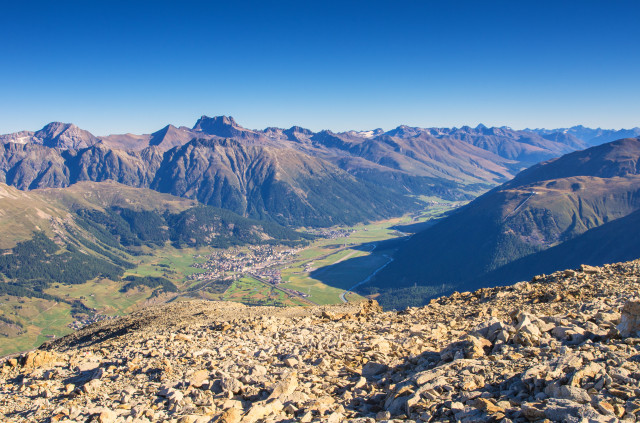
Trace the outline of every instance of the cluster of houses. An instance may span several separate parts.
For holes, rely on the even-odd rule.
[[[118,316],[107,315],[99,314],[94,314],[94,315],[85,319],[80,320],[76,320],[68,325],[71,329],[77,330],[97,322],[105,320],[109,320],[117,318]]]
[[[253,274],[258,277],[262,280],[266,282],[270,283],[274,285],[277,285],[282,283],[281,271],[279,269],[269,268],[262,268],[254,271]]]
[[[356,229],[347,229],[325,228],[319,228],[317,229],[310,229],[305,232],[309,233],[309,234],[328,239],[334,239],[347,237],[356,232]]]
[[[300,249],[292,249],[263,245],[261,246],[251,246],[241,250],[236,248],[223,251],[217,251],[209,255],[203,256],[196,256],[196,258],[206,258],[205,262],[192,264],[193,267],[205,270],[205,272],[195,273],[189,276],[187,280],[204,280],[220,278],[225,276],[230,273],[254,273],[271,282],[276,284],[281,282],[281,278],[280,271],[272,268],[273,266],[281,264],[293,258]]]

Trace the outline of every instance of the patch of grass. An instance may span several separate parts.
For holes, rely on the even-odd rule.
[[[283,273],[283,279],[288,281],[282,285],[283,287],[296,290],[301,292],[310,294],[309,300],[321,305],[328,304],[334,304],[341,303],[340,296],[344,290],[327,285],[320,281],[311,278],[307,276],[295,275],[291,275],[286,279],[285,279]]]
[[[226,301],[235,301],[250,305],[288,306],[293,306],[302,304],[299,300],[289,297],[289,295],[277,288],[263,283],[251,277],[245,276],[235,281],[223,295],[222,299]]]
[[[130,275],[144,277],[144,276],[161,277],[167,278],[177,286],[183,288],[185,287],[185,278],[192,274],[205,272],[205,270],[191,267],[194,263],[207,261],[204,259],[196,259],[193,255],[205,255],[210,254],[213,250],[209,248],[196,249],[192,248],[177,249],[168,244],[163,247],[150,251],[150,255],[139,256],[136,268],[125,271],[125,277]]]
[[[48,339],[47,335],[61,337],[71,332],[67,325],[72,322],[71,313],[71,308],[68,304],[34,298],[21,299],[10,297],[4,297],[0,306],[0,311],[6,316],[21,323],[25,332],[17,337],[10,338],[0,338],[0,356],[19,351],[25,351],[35,348]]]
[[[309,300],[319,304],[334,304],[341,303],[340,294],[357,283],[363,280],[389,260],[385,255],[370,251],[374,243],[398,237],[399,233],[391,227],[398,225],[410,223],[414,221],[412,217],[407,215],[400,218],[386,220],[365,225],[359,225],[343,229],[356,230],[348,237],[344,238],[315,241],[313,246],[305,249],[297,255],[296,260],[282,269],[283,287],[310,294]],[[354,293],[348,293],[347,298],[351,297],[359,300],[363,298]],[[311,263],[311,273],[305,270],[305,264]],[[363,244],[368,244],[364,250],[360,249]],[[338,248],[325,248],[335,244]]]
[[[79,285],[67,285],[59,284],[55,287],[46,290],[47,293],[58,296],[65,299],[80,299],[87,307],[97,309],[97,311],[103,314],[116,315],[124,315],[134,310],[138,304],[150,297],[151,289],[136,289],[125,292],[120,292],[123,283],[111,281],[106,279],[99,279]]]

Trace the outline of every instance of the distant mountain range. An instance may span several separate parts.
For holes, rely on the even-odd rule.
[[[536,274],[588,264],[628,260],[640,257],[640,239],[636,236],[640,218],[640,128],[616,131],[578,127],[559,129],[514,130],[506,127],[417,128],[403,125],[388,131],[315,132],[301,127],[254,130],[241,127],[232,117],[200,117],[192,128],[167,126],[151,134],[96,136],[74,125],[54,122],[35,132],[27,131],[0,136],[0,279],[0,294],[62,302],[43,291],[59,280],[70,285],[101,277],[119,282],[138,255],[169,243],[177,247],[221,247],[265,243],[301,245],[314,237],[295,228],[346,226],[422,211],[433,198],[455,201],[474,200],[407,240],[376,244],[378,253],[395,254],[385,267],[379,269],[359,293],[375,295],[388,308],[417,305],[424,299],[451,289],[464,290],[527,279]],[[150,287],[160,293],[177,289],[169,280],[129,280]],[[635,137],[608,141],[630,135]]]
[[[570,135],[581,140],[589,146],[594,146],[624,138],[632,138],[640,136],[640,128],[636,127],[629,129],[622,129],[618,130],[597,128],[595,129],[585,127],[580,125],[569,128],[563,128],[550,130],[548,129],[526,129],[525,131],[533,132],[542,135],[548,135],[560,133]]]
[[[275,220],[282,224],[296,226],[321,226],[350,223],[395,215],[422,207],[412,196],[433,194],[452,199],[470,198],[476,192],[510,179],[519,170],[533,163],[563,154],[618,135],[640,132],[639,128],[617,131],[577,127],[555,130],[542,129],[517,131],[504,127],[421,128],[401,126],[386,132],[380,129],[370,131],[334,133],[330,131],[315,132],[296,126],[286,129],[249,130],[238,125],[232,117],[221,116],[212,118],[202,116],[192,128],[167,126],[152,134],[96,136],[71,124],[54,122],[35,132],[26,131],[0,136],[0,181],[24,190],[52,187],[65,187],[84,181],[114,181],[133,187],[146,188],[187,198],[256,218]],[[518,182],[527,176],[529,171],[518,176]]]
[[[539,273],[575,267],[583,263],[595,265],[640,257],[640,240],[637,236],[640,218],[640,138],[627,138],[569,154],[534,166],[520,173],[512,180],[486,193],[433,226],[415,235],[396,253],[394,261],[377,275],[373,283],[381,287],[448,286],[463,290],[500,283],[506,284],[529,278]]]
[[[416,196],[433,195],[449,199],[469,199],[489,188],[510,179],[521,170],[541,161],[584,148],[614,135],[612,131],[595,130],[579,127],[562,130],[514,130],[504,127],[421,128],[400,126],[392,130],[352,131],[337,133],[326,131],[315,132],[299,127],[252,130],[238,125],[233,118],[202,116],[192,128],[167,126],[152,134],[138,135],[129,134],[98,137],[73,125],[54,122],[35,132],[27,131],[0,136],[0,181],[23,190],[48,187],[65,187],[79,182],[112,180],[129,186],[150,188],[162,192],[197,200],[205,204],[228,209],[248,217],[273,220],[290,226],[328,226],[384,218],[420,209],[421,205]]]

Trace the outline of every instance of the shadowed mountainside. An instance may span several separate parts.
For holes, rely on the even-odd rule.
[[[540,273],[574,265],[576,261],[589,259],[596,263],[628,259],[638,249],[633,240],[621,236],[626,222],[629,231],[636,232],[638,219],[635,212],[640,209],[640,139],[625,139],[570,154],[535,166],[522,172],[512,180],[487,193],[433,226],[413,236],[395,255],[395,261],[377,275],[372,284],[384,287],[407,287],[415,285],[436,286],[444,284],[459,285],[463,290],[469,284],[479,280],[486,280],[488,272],[495,271],[505,284]]]

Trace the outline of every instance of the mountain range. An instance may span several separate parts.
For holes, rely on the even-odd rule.
[[[581,140],[589,146],[594,146],[620,139],[637,137],[640,136],[640,127],[636,127],[629,129],[618,129],[620,130],[598,128],[594,129],[579,125],[568,128],[552,129],[554,130],[544,129],[526,129],[525,131],[533,132],[542,135],[548,135],[556,133],[563,133],[577,138]]]
[[[433,226],[415,235],[396,252],[394,261],[377,275],[373,283],[381,286],[410,287],[416,284],[422,286],[448,286],[463,290],[499,283],[506,284],[529,278],[538,273],[579,266],[583,263],[594,265],[640,257],[640,242],[636,236],[640,214],[640,138],[627,138],[565,155],[534,166],[520,173],[513,179],[486,193]]]
[[[138,135],[129,134],[98,137],[74,125],[54,122],[35,132],[26,131],[0,136],[0,181],[23,190],[51,187],[65,187],[81,181],[100,181],[111,180],[133,187],[141,187],[200,201],[205,204],[227,209],[247,217],[272,220],[288,226],[327,226],[379,219],[418,210],[423,206],[416,197],[434,195],[448,199],[470,199],[489,188],[510,179],[518,172],[540,161],[581,149],[612,133],[601,130],[532,130],[518,131],[505,127],[417,128],[402,125],[392,130],[352,131],[337,133],[328,130],[316,132],[296,126],[286,129],[269,127],[263,130],[246,129],[227,116],[212,117],[202,116],[192,128],[168,125],[152,134]]]
[[[241,127],[232,117],[202,117],[190,128],[168,125],[152,134],[96,136],[71,124],[51,123],[39,131],[0,135],[0,294],[7,303],[0,320],[0,336],[22,336],[22,342],[32,342],[47,322],[26,325],[33,306],[80,318],[96,314],[86,307],[128,307],[166,299],[185,288],[181,282],[192,269],[173,268],[173,255],[194,257],[192,252],[249,245],[304,245],[325,231],[306,231],[314,227],[345,226],[409,214],[422,216],[427,203],[471,201],[438,221],[414,223],[411,236],[359,246],[371,256],[349,253],[334,264],[351,271],[363,263],[376,269],[355,290],[362,294],[374,294],[387,309],[423,304],[425,299],[448,290],[464,290],[527,279],[536,274],[589,264],[635,259],[640,256],[640,242],[635,235],[640,219],[640,137],[600,143],[623,132],[577,127],[558,130],[514,130],[506,127],[418,128],[403,125],[389,131],[316,132],[300,127],[253,130]],[[224,291],[232,281],[203,281]],[[88,289],[101,291],[99,303],[88,297]]]

